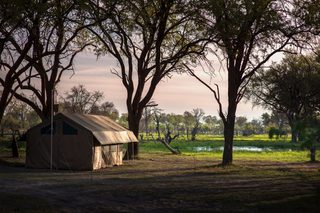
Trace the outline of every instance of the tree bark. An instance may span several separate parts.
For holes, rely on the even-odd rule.
[[[316,160],[316,147],[314,144],[310,149],[310,160],[311,162],[315,162]]]
[[[287,116],[289,121],[289,125],[291,130],[291,142],[293,143],[297,143],[298,141],[298,137],[299,133],[296,126],[297,120],[292,116]]]
[[[240,84],[236,81],[235,70],[233,69],[229,69],[228,74],[228,113],[224,122],[224,148],[223,155],[222,166],[226,166],[232,164],[233,160],[233,147],[234,131],[235,123],[236,111],[238,102],[237,101],[238,89]]]
[[[19,158],[18,146],[16,141],[15,132],[12,130],[13,131],[12,136],[12,157],[15,158]]]
[[[124,159],[128,160],[132,160],[138,158],[139,152],[139,148],[138,143],[134,142],[130,143],[128,143],[127,150],[126,154],[125,155]],[[128,118],[129,130],[133,132],[136,137],[137,138],[138,138],[139,132],[139,125],[141,117],[133,115],[129,115],[132,113],[129,113]]]
[[[171,147],[165,140],[161,140],[160,138],[160,140],[158,139],[160,142],[164,144],[166,148],[170,150],[172,153],[178,155],[176,154],[181,154],[181,153],[177,148],[177,150]]]
[[[6,91],[6,87],[4,87],[4,91],[3,89],[0,100],[0,123],[1,123],[5,110],[7,106],[7,100],[9,96],[9,92]]]
[[[293,143],[297,143],[298,141],[298,131],[291,127],[291,133],[292,137],[291,142]]]
[[[191,133],[191,141],[195,141],[196,139],[196,131],[194,128]]]
[[[189,128],[187,128],[186,131],[187,136],[187,140],[189,140]]]
[[[225,122],[224,131],[224,145],[223,158],[222,165],[224,166],[232,164],[233,160],[233,146],[234,132],[235,116],[235,112],[233,115],[229,114],[228,115],[226,124]]]

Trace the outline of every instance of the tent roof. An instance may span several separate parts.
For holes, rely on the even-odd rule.
[[[100,144],[104,145],[111,144],[125,143],[134,142],[138,142],[138,141],[134,134],[130,131],[115,122],[106,116],[98,115],[79,114],[75,113],[59,113],[54,117],[64,116],[68,118],[83,127],[88,130],[93,134]]]

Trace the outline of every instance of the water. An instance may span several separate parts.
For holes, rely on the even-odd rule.
[[[233,149],[233,151],[238,151],[255,152],[262,152],[279,151],[293,151],[290,149],[275,149],[268,147],[261,148],[252,146],[234,146]],[[191,150],[197,152],[215,151],[223,151],[223,146],[219,147],[213,148],[209,146],[203,146],[199,147],[190,147]]]

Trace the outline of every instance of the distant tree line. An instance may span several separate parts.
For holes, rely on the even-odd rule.
[[[192,141],[196,140],[197,133],[198,134],[223,135],[223,124],[222,120],[215,116],[205,114],[203,110],[199,108],[194,109],[190,111],[186,111],[182,114],[166,113],[156,106],[145,109],[140,125],[141,133],[144,132],[146,137],[150,134],[159,134],[164,135],[169,133],[174,135],[178,135]],[[66,91],[60,95],[56,104],[59,112],[99,115],[107,116],[128,128],[128,117],[126,113],[120,115],[113,102],[104,101],[104,96],[102,91],[89,91],[82,85],[77,85]],[[262,114],[261,118],[250,121],[245,117],[241,116],[236,118],[235,127],[235,134],[240,135],[247,136],[255,134],[264,134],[268,133],[272,130],[275,137],[279,137],[277,130],[285,132],[288,128],[288,121],[283,115],[273,112],[271,115],[267,113]],[[40,123],[41,119],[31,107],[25,103],[14,98],[10,103],[6,109],[1,127],[1,131],[15,131],[19,130],[24,131],[33,126]]]

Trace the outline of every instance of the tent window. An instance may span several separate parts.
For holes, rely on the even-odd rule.
[[[51,124],[48,125],[42,128],[41,129],[40,131],[42,135],[50,135],[52,131],[53,134],[55,134],[55,121],[53,124],[53,128],[51,128]]]
[[[77,129],[68,124],[69,123],[63,122],[63,134],[66,135],[77,135],[78,133]]]

